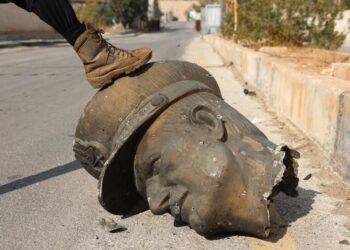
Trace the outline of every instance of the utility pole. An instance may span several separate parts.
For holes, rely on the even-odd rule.
[[[237,31],[238,23],[238,0],[232,0],[234,1],[233,3],[234,7],[233,5],[234,11],[234,29],[235,33]]]
[[[238,0],[228,0],[228,6],[229,12],[234,14],[233,17],[233,19],[234,31],[237,31],[238,23]]]

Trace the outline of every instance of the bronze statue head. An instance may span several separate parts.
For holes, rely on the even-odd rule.
[[[188,97],[181,101],[174,104],[160,115],[154,123],[148,129],[137,148],[134,167],[135,182],[138,191],[148,202],[151,210],[155,215],[169,212],[179,221],[187,223],[200,234],[208,235],[231,231],[245,232],[264,237],[269,235],[270,222],[268,206],[272,195],[277,190],[276,186],[280,183],[288,184],[293,190],[297,183],[294,174],[290,152],[287,147],[277,146],[268,140],[265,135],[261,132],[243,116],[221,99],[210,93],[200,93]]]
[[[281,190],[291,196],[296,195],[297,178],[295,158],[298,154],[285,146],[278,146],[273,143],[255,126],[241,114],[223,101],[215,80],[203,69],[193,64],[182,62],[164,62],[148,65],[132,76],[119,79],[113,85],[100,91],[88,104],[78,124],[74,149],[77,158],[89,172],[99,179],[99,199],[102,206],[112,214],[128,214],[138,201],[142,199],[148,202],[150,210],[155,214],[171,213],[176,221],[187,223],[201,235],[211,235],[223,232],[243,232],[263,237],[268,237],[270,227],[269,204],[272,197]]]

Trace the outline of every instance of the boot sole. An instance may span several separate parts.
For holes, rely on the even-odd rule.
[[[101,88],[106,85],[110,83],[119,76],[123,74],[129,74],[134,71],[136,70],[145,64],[150,60],[152,56],[152,52],[151,52],[143,58],[131,65],[127,66],[123,68],[113,70],[104,75],[97,77],[88,77],[87,79],[94,88]]]

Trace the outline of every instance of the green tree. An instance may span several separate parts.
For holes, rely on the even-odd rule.
[[[234,13],[232,12],[227,12],[223,17],[221,28],[221,31],[225,37],[227,37],[231,38],[234,34]]]
[[[159,0],[154,0],[153,2],[152,15],[154,20],[160,20],[160,19],[163,14],[160,9],[159,4]]]
[[[77,13],[78,17],[81,21],[88,22],[94,25],[94,26],[109,25],[111,24],[112,18],[110,15],[109,10],[108,12],[107,4],[103,2],[89,2],[84,6],[77,9]]]
[[[346,4],[347,8],[350,8],[350,0],[346,0]]]
[[[121,22],[124,27],[130,27],[135,19],[146,20],[147,20],[148,0],[110,0],[109,4],[109,8],[112,16],[114,17],[117,22]]]
[[[330,49],[335,49],[342,45],[346,35],[335,31],[336,20],[341,17],[342,12],[345,7],[345,0],[339,0],[336,1],[322,0],[245,0],[240,3],[238,14],[238,26],[237,30],[234,34],[235,38],[245,44],[280,45],[305,46],[316,47]],[[223,18],[223,27],[227,26],[232,18]],[[230,30],[226,28],[223,32],[227,30],[227,35],[230,35]]]

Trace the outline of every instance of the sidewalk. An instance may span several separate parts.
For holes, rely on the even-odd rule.
[[[183,59],[197,63],[207,69],[219,83],[224,99],[231,105],[243,114],[266,134],[274,143],[285,143],[291,147],[296,149],[302,154],[299,163],[299,175],[300,181],[298,198],[291,198],[280,194],[276,199],[276,205],[281,217],[280,225],[272,229],[273,238],[281,238],[275,243],[245,237],[251,249],[348,249],[346,242],[350,242],[350,187],[345,184],[334,174],[328,170],[329,166],[319,149],[314,145],[301,133],[267,107],[259,96],[251,96],[243,94],[244,83],[235,69],[223,66],[223,62],[208,44],[198,38],[188,47]],[[280,231],[287,224],[286,234]]]

